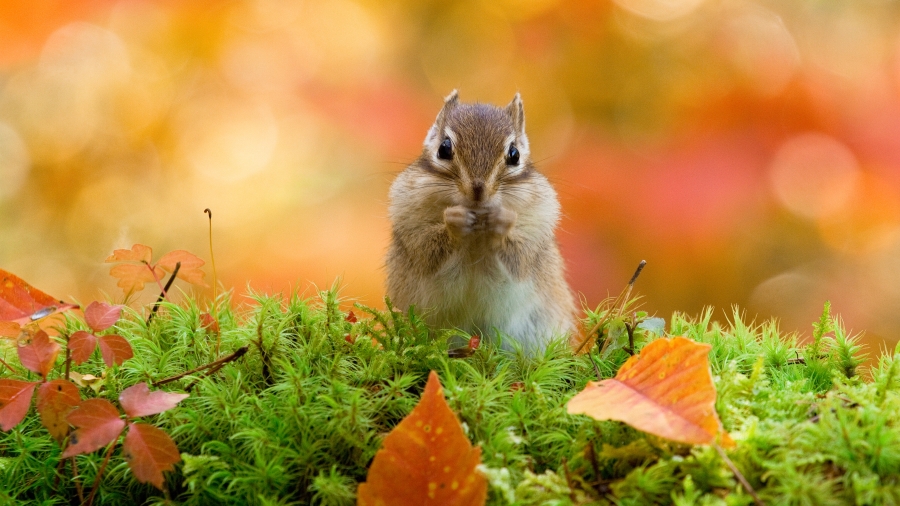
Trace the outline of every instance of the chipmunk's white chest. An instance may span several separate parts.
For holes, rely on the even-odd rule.
[[[428,316],[431,323],[444,328],[458,328],[464,331],[491,337],[496,330],[519,339],[523,336],[538,336],[541,332],[552,333],[553,329],[543,329],[535,315],[540,313],[541,299],[537,286],[532,279],[514,279],[495,255],[488,255],[479,259],[466,258],[464,254],[455,254],[427,284],[428,297],[433,312]],[[533,343],[523,343],[529,346]]]

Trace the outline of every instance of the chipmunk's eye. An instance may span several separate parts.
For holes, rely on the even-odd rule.
[[[514,144],[510,144],[506,157],[506,161],[507,165],[517,165],[519,162],[519,152]]]
[[[452,146],[452,142],[449,138],[445,138],[439,147],[438,152],[438,158],[446,160],[451,160],[453,156]]]

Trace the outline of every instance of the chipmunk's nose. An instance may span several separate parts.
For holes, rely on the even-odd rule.
[[[484,183],[480,181],[476,181],[472,183],[473,199],[476,202],[480,202],[482,199],[484,191]]]

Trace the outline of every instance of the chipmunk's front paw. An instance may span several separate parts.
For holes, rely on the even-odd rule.
[[[456,206],[448,207],[444,212],[444,221],[450,235],[455,238],[460,238],[469,234],[475,229],[476,221],[476,214],[465,206]]]
[[[517,213],[510,209],[498,206],[491,209],[487,217],[486,228],[489,232],[498,236],[505,237],[513,227],[517,219]]]

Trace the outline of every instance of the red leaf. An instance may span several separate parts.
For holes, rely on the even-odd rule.
[[[351,311],[350,310],[344,320],[351,323],[355,323],[359,320],[358,319],[352,310]]]
[[[106,258],[105,263],[129,261],[148,263],[151,261],[152,255],[152,250],[150,247],[140,244],[134,244],[130,250],[126,249],[116,249],[110,256]]]
[[[79,454],[92,452],[107,445],[116,439],[121,433],[125,426],[125,421],[120,418],[119,412],[109,401],[94,398],[83,401],[78,407],[67,416],[67,421],[76,427],[70,438],[70,444],[62,454],[62,458],[67,458]]]
[[[29,409],[34,387],[38,384],[35,382],[27,382],[18,380],[6,379],[0,379],[0,429],[7,431],[17,425],[23,420]]]
[[[174,464],[181,460],[178,449],[172,439],[163,431],[151,425],[140,423],[132,423],[124,440],[123,455],[135,476],[139,481],[152,484],[162,491],[163,479],[162,472],[174,470]]]
[[[182,400],[190,396],[187,394],[170,393],[161,390],[150,392],[147,384],[143,382],[132,386],[122,391],[119,397],[120,402],[127,415],[132,418],[156,414],[166,411],[174,407]]]
[[[218,333],[220,330],[218,321],[208,312],[205,312],[200,315],[201,328],[207,329],[213,333]]]
[[[97,343],[97,337],[89,332],[83,331],[77,331],[70,336],[68,344],[68,348],[71,352],[71,358],[76,364],[80,364],[88,360],[96,347]]]
[[[37,410],[40,415],[42,423],[48,430],[57,442],[61,442],[68,433],[69,425],[66,419],[67,415],[80,403],[81,399],[77,387],[69,381],[62,379],[58,379],[43,384],[39,387],[37,398]]]
[[[181,266],[176,276],[192,284],[203,286],[209,286],[202,280],[205,274],[200,268],[205,262],[194,254],[184,250],[175,250],[166,254],[157,262],[157,266],[170,273],[174,271],[176,263],[180,262]]]
[[[368,471],[366,481],[358,487],[358,505],[400,506],[413,504],[456,505],[484,505],[487,493],[487,480],[477,469],[481,453],[480,447],[473,448],[455,415],[446,403],[437,374],[432,371],[419,403],[385,438]]]
[[[0,321],[14,321],[23,325],[55,313],[78,307],[77,305],[67,304],[35,288],[20,278],[0,268]]]
[[[108,328],[117,322],[120,317],[122,309],[122,305],[110,305],[103,302],[94,301],[85,310],[85,320],[89,327],[96,333]]]
[[[135,292],[143,290],[145,283],[152,283],[157,281],[147,264],[117,264],[111,268],[110,275],[119,279],[117,286],[123,289],[124,292],[129,293]],[[159,277],[161,272],[154,270]]]
[[[98,337],[102,357],[105,364],[109,367],[116,365],[121,365],[124,361],[133,357],[133,351],[131,346],[126,339],[119,335],[112,334]]]
[[[60,351],[61,347],[56,342],[51,340],[45,331],[39,330],[32,339],[30,344],[18,347],[18,354],[21,364],[28,369],[45,377],[51,370]]]

